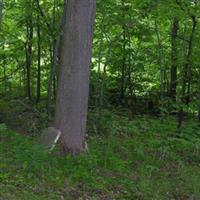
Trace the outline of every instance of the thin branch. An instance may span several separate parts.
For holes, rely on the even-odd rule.
[[[42,18],[43,18],[46,25],[49,31],[52,35],[54,35],[53,32],[51,25],[49,24],[46,16],[44,13],[44,12],[41,7],[39,1],[40,0],[35,0],[37,4],[38,10]]]

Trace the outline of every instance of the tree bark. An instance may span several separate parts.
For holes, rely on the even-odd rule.
[[[62,151],[64,155],[68,153],[77,154],[85,150],[85,141],[84,139],[85,135],[87,112],[88,104],[89,82],[89,75],[90,69],[91,55],[93,32],[93,26],[95,11],[95,0],[68,0],[67,3],[66,14],[65,16],[66,20],[61,50],[62,50],[61,57],[61,70],[59,75],[59,79],[57,95],[56,107],[55,124],[56,128],[60,130],[62,134],[61,139],[61,145]]]

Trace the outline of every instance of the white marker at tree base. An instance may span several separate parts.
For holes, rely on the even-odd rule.
[[[61,135],[61,131],[53,127],[48,127],[50,128],[45,129],[42,134],[41,138],[41,142],[43,146],[51,152],[53,150]]]

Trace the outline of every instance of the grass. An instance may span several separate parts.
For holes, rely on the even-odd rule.
[[[200,129],[196,123],[191,120],[185,123],[181,131],[176,131],[176,123],[174,119],[168,117],[160,119],[145,117],[139,117],[131,121],[125,117],[111,114],[108,112],[103,115],[99,121],[98,134],[89,134],[88,140],[90,152],[86,155],[81,155],[77,157],[60,157],[56,151],[50,155],[44,151],[37,141],[31,137],[18,134],[8,129],[2,123],[0,126],[0,167],[1,171],[0,178],[0,199],[5,200],[78,200],[84,199],[95,200],[112,200],[117,199],[122,200],[129,199],[153,200],[176,199],[182,200],[189,199],[200,199]]]

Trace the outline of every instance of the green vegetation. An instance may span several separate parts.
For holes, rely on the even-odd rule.
[[[0,0],[0,200],[200,200],[200,41],[200,0],[37,0]],[[58,141],[56,147],[51,153],[42,145],[41,138],[51,139],[50,146],[57,136]]]
[[[102,124],[98,129],[102,131],[97,135],[92,135],[88,137],[89,145],[89,153],[75,157],[69,156],[61,158],[56,150],[50,155],[44,151],[35,138],[20,135],[8,129],[2,124],[0,125],[1,149],[0,155],[1,163],[1,173],[0,177],[1,181],[0,189],[1,199],[18,200],[41,200],[46,199],[50,200],[63,199],[92,199],[96,200],[109,199],[142,199],[146,200],[153,199],[199,199],[200,195],[200,159],[199,155],[200,151],[200,129],[194,121],[190,120],[185,123],[182,129],[177,132],[175,120],[169,117],[161,119],[151,118],[145,116],[130,120],[126,117],[112,114],[108,111],[104,111],[101,120]],[[103,123],[109,120],[109,124]]]

